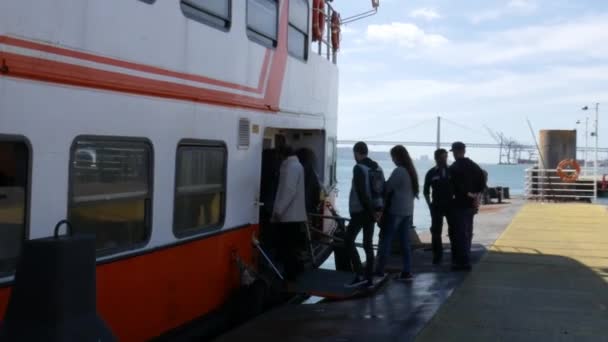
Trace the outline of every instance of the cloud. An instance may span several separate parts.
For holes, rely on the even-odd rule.
[[[575,62],[586,62],[608,58],[608,23],[608,14],[604,15],[588,16],[565,21],[553,22],[549,24],[527,26],[506,30],[485,32],[477,35],[475,39],[470,38],[466,40],[450,39],[440,34],[427,32],[415,24],[398,22],[379,25],[369,25],[363,38],[365,44],[361,44],[361,54],[376,51],[383,45],[407,59],[429,61],[443,65],[456,66],[484,66],[489,67],[497,65],[508,66],[512,64],[535,63],[556,65],[556,63]]]
[[[366,37],[368,41],[383,43],[397,44],[403,47],[409,48],[420,47],[429,47],[431,48],[438,47],[448,42],[447,38],[441,35],[428,33],[423,30],[414,24],[408,23],[394,22],[390,24],[370,25],[367,27]]]
[[[588,113],[579,111],[582,106],[597,102],[608,102],[608,28],[608,12],[571,11],[554,14],[556,9],[541,12],[538,6],[541,1],[501,0],[502,5],[485,16],[505,19],[497,25],[483,25],[472,27],[466,23],[449,21],[441,22],[441,28],[436,30],[410,19],[380,25],[358,26],[360,33],[355,37],[363,40],[362,44],[354,44],[349,53],[343,55],[340,78],[339,135],[341,139],[362,139],[412,126],[421,121],[428,121],[425,125],[376,138],[409,141],[429,141],[435,139],[433,118],[439,115],[483,132],[483,123],[525,143],[532,140],[525,118],[530,118],[535,128],[574,129],[576,120],[585,118]],[[445,121],[445,140],[457,140],[491,142],[490,138],[452,127]],[[506,16],[523,15],[536,12],[537,16],[531,16],[525,20],[512,20]],[[600,136],[600,145],[608,145],[608,135]]]
[[[479,12],[472,15],[470,19],[473,24],[479,24],[483,22],[496,20],[506,16],[515,15],[529,15],[533,13],[537,10],[538,6],[534,0],[511,0],[504,6],[499,8],[491,9]]]
[[[564,22],[546,25],[539,25],[488,33],[484,35],[477,41],[451,41],[436,49],[418,52],[417,59],[431,59],[442,64],[457,65],[483,65],[488,66],[509,63],[518,63],[527,62],[555,64],[561,62],[578,62],[593,59],[603,59],[608,58],[608,47],[605,43],[608,39],[608,15],[580,18],[574,21]],[[411,57],[410,51],[407,57]]]
[[[489,10],[477,13],[473,15],[472,15],[470,19],[473,24],[478,24],[487,21],[489,21],[497,19],[503,15],[504,14],[503,10],[497,9],[493,10]]]
[[[519,138],[529,140],[528,131],[523,128],[525,117],[537,118],[541,114],[551,113],[551,117],[546,117],[543,126],[566,127],[574,122],[572,114],[585,104],[606,99],[608,95],[605,85],[608,81],[608,64],[596,66],[557,67],[531,72],[489,72],[484,79],[465,78],[458,80],[426,78],[412,79],[402,78],[345,84],[340,99],[340,114],[348,119],[340,122],[341,131],[350,136],[372,136],[380,132],[388,132],[436,116],[439,112],[443,116],[470,126],[490,123],[494,127],[511,127],[520,123],[522,130],[513,134],[522,134]],[[407,140],[429,140],[428,131],[409,130]],[[455,132],[461,135],[468,132]]]
[[[342,25],[341,28],[341,33],[344,35],[354,35],[359,33],[359,30],[353,27],[345,25]]]
[[[441,16],[436,10],[429,8],[419,8],[414,10],[410,13],[410,17],[430,21],[441,18]]]
[[[507,4],[507,8],[529,13],[534,12],[537,8],[538,6],[536,2],[532,0],[512,0]]]
[[[347,73],[351,74],[358,73],[358,74],[363,73],[375,73],[386,70],[387,66],[386,64],[379,61],[365,60],[361,62],[348,62],[340,64],[341,71]]]

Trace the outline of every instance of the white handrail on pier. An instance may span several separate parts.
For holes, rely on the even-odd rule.
[[[589,201],[594,202],[597,198],[597,184],[598,180],[593,177],[579,177],[575,182],[567,182],[562,180],[558,175],[556,169],[546,169],[530,168],[525,170],[525,195],[527,200],[546,201]],[[575,170],[565,170],[566,173],[571,173]],[[581,174],[589,174],[592,172],[581,172]]]

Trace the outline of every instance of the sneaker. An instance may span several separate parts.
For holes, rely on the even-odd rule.
[[[401,272],[397,280],[402,281],[412,281],[413,279],[413,274],[411,273]]]
[[[360,276],[356,276],[350,283],[343,285],[347,288],[354,288],[359,287],[367,283],[367,280]]]
[[[373,289],[375,284],[374,284],[373,280],[370,279],[366,281],[364,286],[369,290]]]

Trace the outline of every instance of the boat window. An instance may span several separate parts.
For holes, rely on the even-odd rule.
[[[0,276],[10,275],[14,270],[16,265],[16,261],[26,234],[26,227],[27,209],[29,186],[29,170],[30,152],[28,147],[24,142],[0,140]]]
[[[108,138],[83,138],[75,139],[72,150],[70,170],[70,188],[69,219],[73,226],[74,233],[96,234],[96,247],[99,255],[106,255],[144,245],[151,233],[152,146],[145,141]]]
[[[173,228],[174,234],[179,237],[219,230],[223,224],[225,213],[226,171],[227,151],[224,144],[193,141],[184,141],[179,146],[177,152],[176,177]]]
[[[247,0],[247,29],[249,38],[259,43],[269,47],[276,47],[278,38],[278,0]]]
[[[302,60],[307,60],[308,52],[309,12],[308,1],[306,0],[291,0],[289,4],[289,16],[288,39],[288,50],[291,55]]]
[[[231,0],[181,0],[180,4],[182,11],[186,17],[199,22],[225,30],[229,29],[231,22]]]

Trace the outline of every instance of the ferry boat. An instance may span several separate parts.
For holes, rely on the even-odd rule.
[[[332,203],[336,184],[336,138],[338,91],[339,16],[325,0],[192,0],[170,1],[140,0],[53,0],[5,0],[0,3],[0,321],[9,301],[16,263],[23,240],[51,237],[54,223],[67,218],[77,233],[96,233],[97,263],[97,304],[100,315],[120,341],[141,341],[163,336],[196,321],[203,320],[224,306],[241,281],[239,264],[257,269],[264,261],[252,241],[266,229],[260,224],[262,155],[281,135],[291,147],[312,149],[317,158],[315,170],[324,187],[325,201]],[[324,220],[322,230],[331,235],[332,222]],[[319,264],[328,252],[319,248]]]

